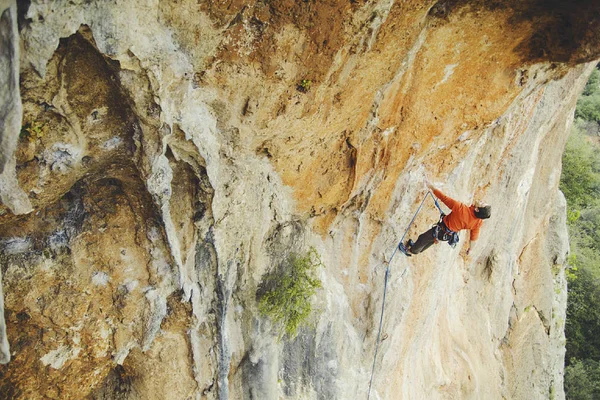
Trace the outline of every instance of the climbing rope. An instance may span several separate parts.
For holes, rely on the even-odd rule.
[[[428,196],[431,196],[436,206],[442,215],[444,214],[435,196],[429,191],[428,191],[418,208],[408,226],[390,258],[387,263],[384,281],[384,287],[381,311],[379,326],[376,344],[371,376],[370,380],[367,400],[369,400],[374,376],[377,355],[380,342],[385,306],[386,294],[391,262],[398,250],[400,244],[403,243],[406,236],[410,228],[414,222],[424,203]],[[408,267],[406,267],[401,275],[400,279],[402,279]]]

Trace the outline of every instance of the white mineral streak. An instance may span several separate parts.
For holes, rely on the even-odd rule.
[[[19,60],[20,54],[19,37],[17,23],[17,10],[16,1],[2,0],[0,4],[0,70],[4,72],[0,76],[0,198],[3,204],[7,206],[16,214],[22,214],[30,212],[32,208],[27,196],[19,186],[16,177],[15,167],[16,163],[14,153],[21,129],[22,107],[19,86]]]
[[[106,273],[102,272],[96,272],[92,277],[92,283],[96,286],[106,286],[109,281],[109,277]]]
[[[5,364],[10,361],[10,349],[7,335],[6,330],[6,326],[4,314],[4,296],[2,288],[2,285],[0,285],[0,363]],[[2,274],[0,271],[0,281],[2,278]]]
[[[45,366],[50,366],[55,369],[61,369],[66,362],[77,357],[82,350],[79,348],[62,345],[58,348],[50,352],[43,356],[40,360]]]
[[[2,203],[6,205],[16,214],[31,212],[31,205],[26,195],[19,186],[16,180],[14,150],[17,143],[21,127],[22,109],[19,88],[19,41],[17,23],[17,10],[15,1],[1,0],[0,5],[0,68],[1,72],[0,77],[0,196]],[[2,284],[2,275],[0,271],[0,363],[5,364],[9,362],[11,357],[4,315],[4,298]]]

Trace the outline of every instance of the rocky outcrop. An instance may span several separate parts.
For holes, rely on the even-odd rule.
[[[564,398],[562,383],[566,289],[564,272],[567,250],[564,200],[558,191],[561,156],[578,93],[600,52],[598,6],[588,1],[566,7],[551,1],[493,3],[480,1],[222,2],[43,1],[19,2],[20,87],[2,84],[3,103],[24,115],[2,132],[4,174],[13,174],[13,186],[1,193],[0,240],[6,322],[12,360],[0,369],[0,393],[9,398],[238,399],[312,398],[343,399],[367,397],[383,292],[384,260],[388,259],[424,195],[423,179],[426,173],[450,195],[467,203],[481,197],[494,206],[471,256],[442,244],[415,258],[392,258],[383,327],[387,339],[379,344],[371,396],[375,398]],[[258,312],[257,293],[265,276],[294,254],[314,246],[326,266],[318,271],[323,287],[314,300],[315,313],[297,337],[279,340],[271,323]],[[437,220],[435,207],[428,205],[408,233],[412,238]],[[15,4],[0,31],[14,43]],[[1,56],[6,65],[17,66],[18,51]],[[18,145],[14,151],[4,145],[5,137]]]

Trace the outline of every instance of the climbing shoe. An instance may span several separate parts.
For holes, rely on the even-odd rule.
[[[398,248],[402,253],[409,257],[412,255],[410,253],[406,246],[403,243],[399,243]]]

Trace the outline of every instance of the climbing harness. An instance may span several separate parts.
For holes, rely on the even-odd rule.
[[[453,248],[455,248],[459,241],[459,237],[458,233],[453,231],[447,227],[443,220],[445,214],[442,212],[439,222],[434,226],[433,237],[437,244],[438,240],[445,241]]]
[[[369,385],[367,400],[369,400],[374,376],[378,348],[381,341],[381,334],[384,314],[388,280],[390,269],[390,264],[396,253],[401,248],[400,245],[403,247],[404,240],[410,228],[414,222],[424,203],[428,196],[432,198],[441,215],[440,220],[445,215],[436,198],[431,191],[428,191],[418,208],[403,235],[387,263],[384,281],[384,287],[379,326],[377,337],[374,357]],[[402,279],[407,270],[407,266],[402,273],[400,279]]]

